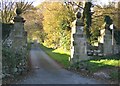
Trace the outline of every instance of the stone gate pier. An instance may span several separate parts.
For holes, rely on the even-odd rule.
[[[13,34],[14,40],[13,45],[14,45],[13,49],[17,50],[18,49],[24,48],[26,46],[27,42],[27,33],[24,29],[24,25],[25,21],[24,18],[22,18],[19,14],[18,12],[16,17],[14,17],[14,21],[13,19],[14,23],[14,29],[13,33],[15,34]]]
[[[87,56],[87,42],[86,37],[84,31],[84,24],[82,20],[81,19],[81,14],[79,11],[76,16],[77,16],[77,18],[73,23],[72,31],[71,36],[71,56],[70,60],[72,64],[80,61],[87,60],[90,58]]]
[[[119,42],[120,31],[116,29],[118,28],[113,24],[113,19],[111,19],[111,17],[106,15],[104,19],[105,23],[104,28],[101,28],[100,33],[100,38],[99,36],[98,41],[101,45],[102,44],[101,48],[102,46],[102,50],[100,47],[100,49],[98,49],[102,51],[103,49],[103,54],[104,56],[108,56],[116,54],[119,54],[120,52],[120,40]],[[110,20],[107,20],[108,19]]]
[[[105,56],[117,54],[120,52],[120,44],[117,43],[117,39],[116,41],[114,36],[114,38],[112,38],[112,31],[109,30],[111,29],[107,27],[107,28],[102,29],[100,35],[101,33],[101,35],[98,40],[101,45],[102,43],[102,50],[100,48],[101,52],[103,50],[103,55]],[[115,32],[114,35],[116,34]],[[98,46],[100,46],[99,44]],[[117,31],[116,30],[116,32],[117,32]],[[112,42],[113,42],[113,43],[112,44]]]
[[[17,12],[18,10],[17,8],[16,13],[18,15],[15,16],[13,21],[14,21],[13,31],[12,29],[11,31],[8,38],[5,40],[4,44],[10,45],[10,49],[11,48],[15,51],[22,49],[27,47],[27,33],[24,29],[24,25],[25,21],[23,17],[20,16],[21,13]]]
[[[4,60],[4,64],[3,67],[4,73],[3,71],[4,76],[1,77],[3,77],[7,76],[8,73],[12,75],[15,75],[20,74],[25,71],[27,71],[28,67],[28,53],[29,55],[28,51],[29,52],[27,48],[28,48],[27,45],[27,33],[24,29],[24,25],[25,21],[23,17],[20,16],[21,13],[17,8],[16,13],[17,15],[15,16],[13,22],[14,20],[13,28],[10,32],[8,37],[7,37],[3,43],[3,46],[10,51],[13,51],[9,53],[13,54],[11,56],[12,59],[9,61],[13,62],[14,61],[15,63],[11,65],[13,66],[9,67],[9,64],[5,61],[7,60]],[[9,58],[7,57],[3,56],[5,57],[3,58]]]

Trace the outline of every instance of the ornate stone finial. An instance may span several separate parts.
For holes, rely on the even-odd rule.
[[[84,26],[83,20],[81,18],[81,13],[79,12],[78,11],[76,15],[77,19],[76,22],[76,26]]]
[[[81,17],[81,13],[79,12],[78,11],[76,16],[79,20]]]
[[[104,21],[106,24],[110,25],[114,22],[113,21],[110,16],[106,15],[104,17]]]
[[[18,15],[22,14],[22,10],[19,8],[16,9],[16,14]]]
[[[105,25],[105,29],[107,29],[111,31],[110,26],[112,23],[113,25],[113,21],[110,16],[106,15],[104,17],[104,21],[106,24]]]
[[[23,22],[24,23],[25,22],[24,18],[23,18],[19,15],[22,14],[22,10],[19,8],[17,8],[16,11],[17,16],[13,18],[15,19],[12,21],[17,22]]]

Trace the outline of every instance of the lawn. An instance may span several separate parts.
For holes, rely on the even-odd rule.
[[[100,60],[91,60],[84,62],[87,64],[88,68],[91,72],[95,72],[100,69],[105,68],[119,67],[120,67],[120,63],[119,65],[120,61],[120,60],[112,60],[106,59],[102,59]]]
[[[118,80],[119,71],[118,73],[119,69],[118,69],[120,66],[120,60],[112,59],[102,59],[100,60],[91,60],[86,62],[87,64],[87,66],[88,70],[92,73],[100,71],[107,71],[105,72],[111,76],[111,79],[116,80]],[[120,77],[119,76],[119,78],[120,78]]]
[[[68,68],[70,64],[69,60],[70,54],[71,53],[62,49],[61,48],[57,49],[48,48],[43,45],[40,45],[41,48],[53,59],[60,64],[65,68]]]
[[[97,60],[99,61],[92,60],[89,62],[94,63],[95,63],[103,65],[113,66],[116,67],[120,66],[119,62],[120,64],[120,60],[110,60],[106,59],[104,60]]]

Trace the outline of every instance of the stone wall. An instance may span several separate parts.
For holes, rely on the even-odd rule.
[[[8,24],[2,23],[2,40],[4,41],[9,35],[11,31],[12,30],[14,25],[12,23]]]

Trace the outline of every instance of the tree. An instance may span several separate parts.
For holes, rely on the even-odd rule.
[[[69,10],[71,5],[75,14],[78,10],[79,9],[83,9],[83,14],[81,15],[83,15],[81,19],[84,21],[85,27],[84,26],[85,29],[84,30],[86,34],[88,40],[90,40],[90,36],[91,36],[90,32],[90,28],[92,23],[92,16],[91,18],[92,14],[91,12],[92,2],[84,2],[86,3],[80,2],[65,2],[67,7],[68,7]],[[74,6],[77,6],[76,10],[75,8],[74,10]],[[84,5],[84,6],[83,7],[83,5]]]
[[[23,14],[23,16],[26,21],[25,25],[25,29],[28,33],[28,40],[33,41],[33,40],[37,40],[41,43],[44,42],[44,33],[42,21],[43,21],[43,16],[41,10],[37,8],[33,7],[32,10],[30,10]]]
[[[3,24],[4,23],[10,23],[11,21],[12,20],[13,20],[14,15],[15,17],[15,12],[16,8],[17,8],[21,9],[22,13],[23,13],[29,9],[30,9],[30,8],[32,4],[32,2],[28,2],[22,1],[17,2],[14,0],[3,0],[5,1],[2,0],[2,7],[1,12],[1,16],[2,20],[1,18]]]
[[[87,39],[90,40],[90,36],[91,36],[90,32],[90,28],[92,23],[92,16],[91,9],[92,3],[90,2],[86,2],[85,5],[83,13],[83,19],[85,22],[85,30],[84,28],[86,35]]]
[[[70,36],[71,24],[75,18],[73,11],[69,10],[63,3],[57,2],[45,2],[43,3],[39,6],[37,6],[41,9],[42,9],[43,14],[44,18],[43,24],[44,28],[43,28],[45,32],[46,36],[45,35],[45,40],[44,44],[45,44],[49,47],[56,48],[65,46],[64,47],[65,49],[68,45],[70,50]]]

